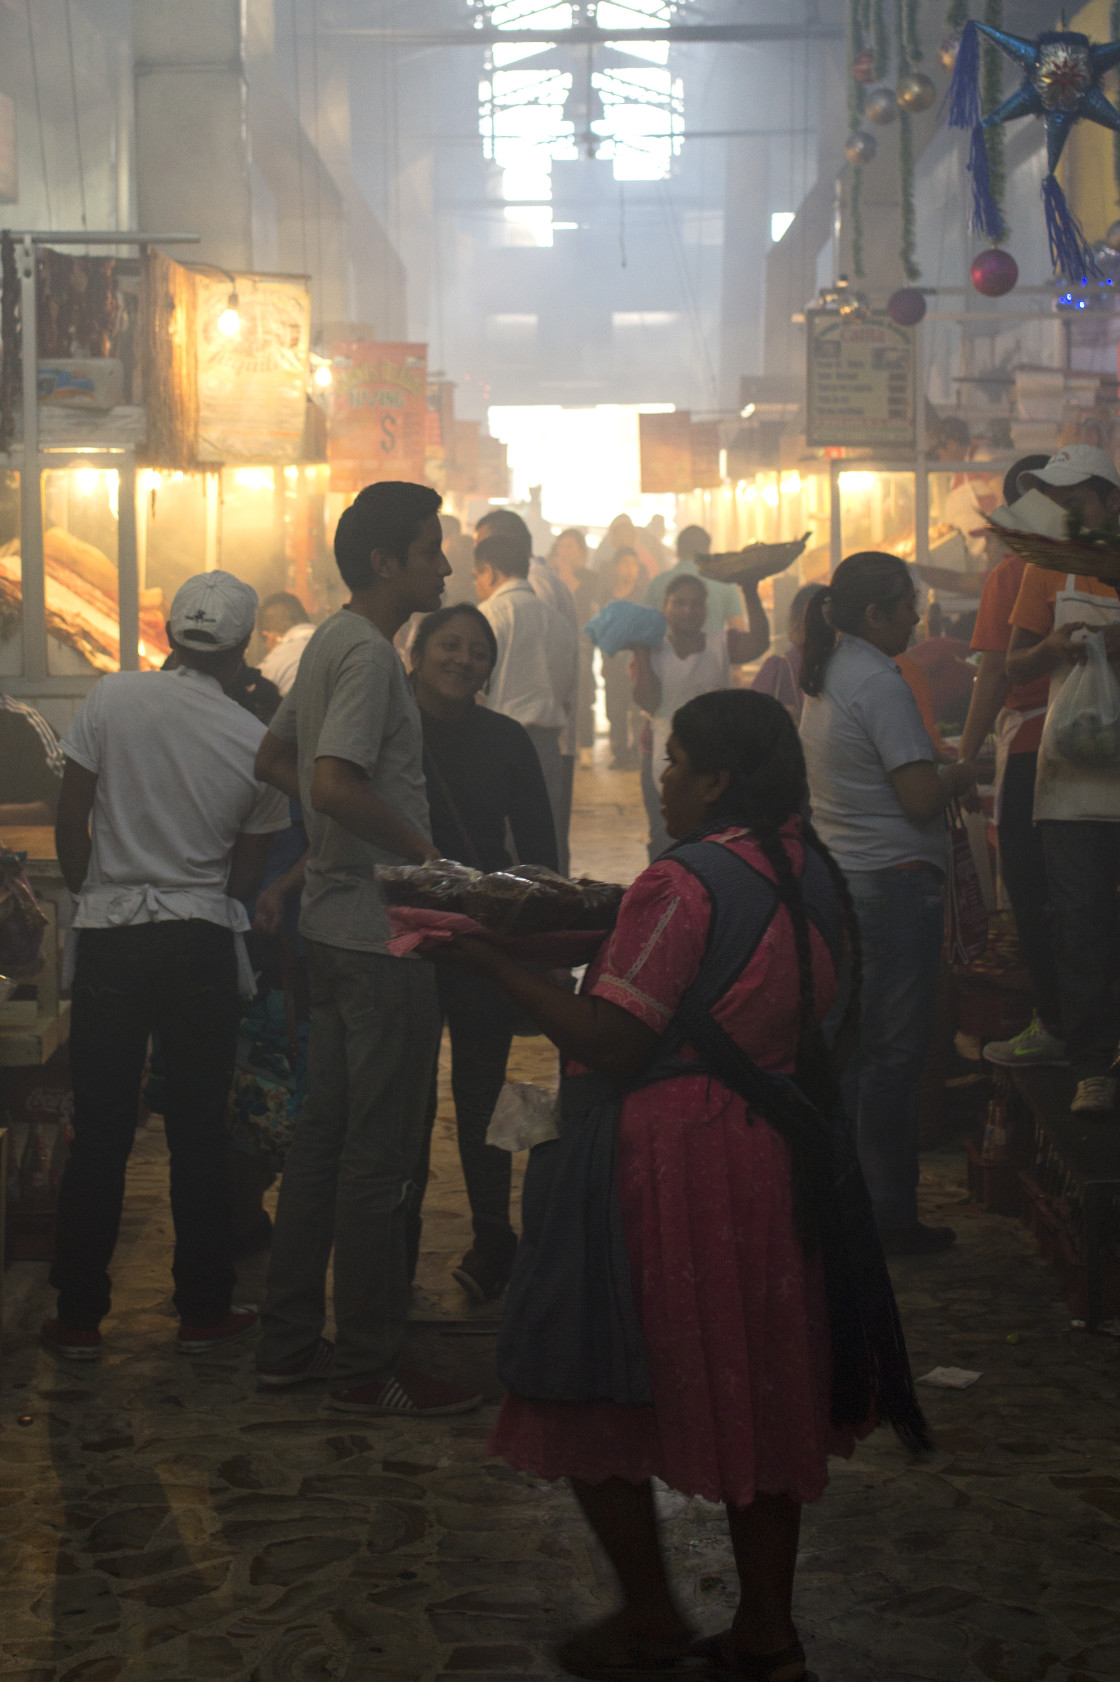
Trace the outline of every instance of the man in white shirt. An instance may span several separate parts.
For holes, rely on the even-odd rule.
[[[307,946],[311,997],[308,1097],[286,1160],[274,1230],[257,1371],[262,1386],[280,1388],[332,1373],[331,1406],[345,1413],[414,1416],[460,1413],[481,1404],[482,1396],[401,1364],[410,1295],[406,1240],[442,1029],[432,964],[389,954],[390,927],[376,878],[377,866],[423,863],[439,855],[431,840],[419,708],[392,640],[411,615],[436,610],[451,569],[443,554],[439,495],[428,486],[384,481],[366,487],[339,520],[333,545],[340,572],[352,593],[348,604],[318,627],[301,660],[297,681],[270,726],[257,759],[261,775],[301,802],[310,845],[299,929]],[[333,1247],[335,1350],[323,1336],[325,1279]]]
[[[559,805],[555,808],[560,873],[567,875],[570,869],[569,836],[574,784],[574,772],[579,749],[578,740],[579,642],[582,630],[574,598],[567,584],[554,569],[532,555],[532,535],[526,522],[513,509],[497,508],[486,513],[476,526],[476,540],[493,536],[507,537],[516,544],[519,555],[528,560],[528,582],[536,595],[563,618],[571,631],[575,653],[560,698],[565,711],[565,723],[561,739],[561,776]]]
[[[78,899],[72,927],[78,932],[70,1037],[75,1139],[60,1188],[57,1247],[50,1280],[59,1292],[57,1317],[43,1324],[43,1343],[71,1360],[100,1358],[100,1322],[110,1307],[109,1263],[116,1243],[149,1035],[158,1029],[168,1074],[164,1121],[171,1164],[171,1199],[176,1238],[173,1271],[181,1353],[197,1354],[245,1336],[257,1326],[256,1310],[230,1307],[234,1279],[226,1166],[225,1110],[233,1073],[242,986],[253,987],[240,937],[249,924],[241,900],[257,891],[272,834],[289,826],[288,802],[256,779],[253,762],[265,727],[224,693],[240,669],[256,615],[257,593],[227,572],[215,571],[188,579],[173,600],[167,630],[180,662],[174,671],[114,674],[99,680],[60,744],[66,760],[56,828],[57,852],[66,884]]]
[[[274,683],[282,696],[287,695],[293,686],[303,652],[315,629],[300,599],[293,593],[284,591],[271,595],[262,603],[259,616],[259,631],[267,651],[259,669],[262,675]]]
[[[578,646],[576,632],[563,615],[535,592],[529,580],[530,563],[522,545],[509,536],[488,536],[475,545],[474,581],[481,607],[496,635],[498,656],[487,697],[489,706],[524,725],[532,740],[542,768],[555,824],[562,872],[567,870],[567,823],[570,806],[563,763],[563,750],[578,686]]]

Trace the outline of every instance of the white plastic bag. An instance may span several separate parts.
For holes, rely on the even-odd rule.
[[[528,1083],[512,1081],[503,1086],[490,1122],[486,1137],[486,1144],[511,1152],[531,1149],[535,1145],[558,1137],[557,1116],[558,1096],[551,1090]]]
[[[1047,717],[1045,733],[1053,750],[1067,760],[1081,764],[1101,764],[1120,758],[1120,685],[1105,652],[1104,631],[1096,631],[1085,638],[1087,657],[1084,664],[1076,666],[1064,683]]]

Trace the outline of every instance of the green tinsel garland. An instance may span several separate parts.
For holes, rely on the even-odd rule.
[[[862,202],[863,168],[856,164],[853,168],[848,200],[852,271],[856,278],[863,278],[863,243]],[[866,47],[870,0],[849,0],[849,62],[853,64],[855,59]],[[854,76],[849,75],[849,133],[854,134],[859,131],[863,119],[865,88]]]
[[[900,57],[905,59],[907,68],[911,68],[922,61],[923,56],[918,18],[918,0],[904,0],[900,22],[899,36],[900,42]]]
[[[985,131],[992,195],[1004,221],[1004,233],[995,244],[1004,244],[1008,231],[1003,213],[1006,184],[1005,153],[1005,131],[1001,124]],[[1002,99],[1002,56],[1000,50],[991,42],[985,39],[982,50],[982,104],[984,113],[988,114],[1000,104]],[[984,0],[983,23],[998,30],[1003,28],[1003,0]]]
[[[856,167],[853,172],[849,198],[850,242],[852,271],[855,278],[860,279],[865,277],[862,212],[863,167]]]
[[[1114,178],[1116,185],[1118,202],[1120,202],[1120,132],[1115,132],[1113,139],[1113,158]],[[1110,40],[1114,41],[1120,38],[1120,0],[1114,0],[1110,12],[1110,20],[1109,33]]]
[[[969,0],[950,0],[946,15],[946,26],[951,31],[961,31],[969,18]]]
[[[915,260],[916,224],[913,133],[911,114],[900,110],[899,171],[901,218],[899,259],[905,278],[912,283],[920,278],[920,270]],[[912,8],[911,0],[895,0],[895,27],[898,61],[898,74],[900,78],[913,70],[913,35],[916,31],[916,20],[910,16]]]
[[[875,78],[881,82],[886,75],[888,67],[889,41],[885,15],[885,0],[872,0],[871,28]]]

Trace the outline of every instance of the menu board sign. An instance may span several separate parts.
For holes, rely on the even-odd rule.
[[[218,324],[229,305],[231,282],[226,276],[207,273],[197,275],[198,458],[203,461],[264,461],[293,462],[299,458],[305,420],[310,326],[310,284],[305,278],[240,275],[236,278],[238,332],[225,335]]]
[[[427,345],[421,344],[382,344],[370,342],[343,342],[330,346],[333,378],[329,393],[329,458],[332,490],[354,493],[370,482],[389,480],[424,482],[428,421]]]
[[[915,335],[913,329],[899,326],[883,313],[857,320],[819,309],[807,312],[808,367],[807,444],[811,447],[845,446],[911,453],[915,447],[916,418]]]

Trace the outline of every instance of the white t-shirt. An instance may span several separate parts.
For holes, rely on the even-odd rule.
[[[658,783],[668,761],[667,743],[671,732],[673,714],[681,707],[701,694],[731,687],[731,668],[726,630],[705,634],[703,648],[682,658],[674,650],[668,638],[651,650],[650,664],[660,684],[661,700],[652,721],[654,782]]]
[[[303,652],[316,628],[311,622],[301,622],[291,627],[261,661],[260,668],[261,674],[275,684],[283,697],[289,692],[294,684]]]
[[[525,726],[564,729],[578,685],[578,634],[573,624],[538,595],[527,580],[509,579],[480,607],[494,631],[498,646],[498,659],[485,700],[490,707]]]
[[[871,872],[914,861],[925,861],[944,871],[947,866],[947,830],[943,813],[922,823],[908,817],[901,808],[890,774],[906,764],[935,761],[934,751],[910,687],[894,661],[864,638],[842,634],[827,664],[820,697],[805,696],[800,727],[815,826],[845,873]]]
[[[185,667],[172,671],[108,674],[96,684],[61,742],[63,754],[98,777],[91,822],[92,853],[73,924],[80,929],[199,918],[240,932],[249,926],[243,906],[225,893],[232,852],[239,833],[268,834],[290,827],[287,797],[254,778],[254,759],[266,726],[226,696],[215,678]]]

